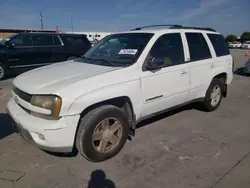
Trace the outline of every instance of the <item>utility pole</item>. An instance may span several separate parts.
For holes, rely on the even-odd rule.
[[[41,12],[40,13],[40,20],[41,26],[41,30],[43,30],[43,16]]]
[[[72,32],[73,34],[74,28],[72,16],[70,17],[71,21],[71,26]]]

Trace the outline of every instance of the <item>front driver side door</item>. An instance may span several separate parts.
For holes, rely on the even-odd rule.
[[[19,36],[18,36],[9,42],[9,45],[12,45],[12,47],[8,48],[6,52],[7,61],[8,63],[7,64],[10,69],[25,69],[29,67],[30,65],[34,63],[35,57],[35,53],[32,42],[32,39],[30,35],[21,35]]]
[[[145,63],[142,71],[140,76],[141,78],[141,85],[143,101],[143,109],[142,116],[144,117],[164,110],[183,103],[186,102],[188,95],[190,86],[189,77],[189,72],[188,63],[185,63],[184,49],[183,46],[182,37],[180,33],[170,33],[160,36],[150,51],[149,58],[163,59],[165,65],[161,68],[156,70],[147,70],[145,64],[147,64],[147,60]]]

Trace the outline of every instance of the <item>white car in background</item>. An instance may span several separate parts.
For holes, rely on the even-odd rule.
[[[243,44],[242,47],[244,49],[250,49],[250,42],[247,42]]]
[[[239,42],[235,41],[233,42],[229,42],[228,47],[231,48],[241,48],[242,46],[243,45]]]

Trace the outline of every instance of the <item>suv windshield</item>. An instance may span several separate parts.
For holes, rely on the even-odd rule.
[[[17,36],[19,34],[14,34],[10,36],[1,40],[0,43],[0,44],[4,45],[6,42],[11,40]]]
[[[122,33],[120,34],[113,34],[106,37],[99,42],[93,47],[88,51],[85,54],[80,60],[83,59],[85,60],[81,62],[97,64],[101,63],[110,66],[128,66],[133,64],[138,58],[151,38],[152,38],[153,34],[149,33]]]

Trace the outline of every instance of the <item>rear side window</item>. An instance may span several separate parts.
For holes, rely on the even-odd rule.
[[[184,62],[184,54],[182,41],[180,33],[173,33],[169,34],[166,34],[160,37],[159,38],[155,43],[150,52],[150,56],[153,57],[154,57],[165,60],[164,61],[164,67],[167,67],[176,65],[180,64]]]
[[[88,39],[84,36],[69,36],[63,35],[65,36],[61,36],[62,39],[65,44],[74,45],[88,44],[89,43]]]
[[[34,46],[49,46],[54,45],[53,36],[49,35],[36,35],[32,36],[32,38]]]
[[[187,33],[185,34],[186,36],[189,48],[190,56],[190,60],[192,61],[196,61],[210,58],[212,57],[207,43],[204,37],[201,33]]]
[[[227,45],[225,40],[223,36],[218,34],[207,34],[207,35],[209,38],[213,46],[217,57],[228,55],[230,54],[230,52],[228,48],[228,45]]]

